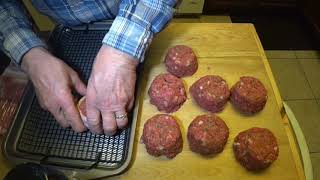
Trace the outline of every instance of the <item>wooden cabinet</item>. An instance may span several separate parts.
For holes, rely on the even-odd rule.
[[[204,3],[205,0],[182,0],[181,4],[178,7],[176,13],[179,14],[201,14],[203,9]]]
[[[319,9],[320,5],[320,1],[318,0],[302,0],[300,1],[299,2],[299,6],[301,6],[303,11],[305,15],[308,19],[311,24],[313,25],[317,32],[318,33],[320,33],[320,13]],[[319,37],[320,39],[320,34]]]
[[[259,3],[259,7],[296,7],[297,5],[297,0],[260,0]]]
[[[257,6],[257,0],[207,0],[205,1],[204,10],[208,11],[209,10],[221,10],[226,9],[224,10],[235,8],[248,8],[248,7],[252,8]]]

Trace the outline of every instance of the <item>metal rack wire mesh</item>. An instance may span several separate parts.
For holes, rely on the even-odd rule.
[[[18,151],[34,155],[39,155],[45,158],[51,157],[69,160],[81,160],[95,163],[108,168],[115,168],[120,165],[126,160],[130,137],[131,128],[123,130],[116,135],[111,137],[103,135],[96,135],[89,132],[81,133],[77,133],[69,129],[65,129],[61,128],[50,113],[41,109],[35,97],[29,111],[26,117],[24,126],[18,139],[17,148]],[[101,42],[107,30],[73,30],[66,28],[62,28],[61,31],[53,33],[54,41],[53,48],[55,55],[62,59],[79,73],[80,77],[87,83],[96,54],[101,46]]]

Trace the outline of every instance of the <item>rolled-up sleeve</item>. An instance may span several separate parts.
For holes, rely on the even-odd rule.
[[[0,47],[2,51],[18,64],[20,64],[22,58],[24,54],[30,50],[31,48],[40,46],[42,47],[46,47],[45,43],[41,41],[33,31],[30,23],[28,19],[24,13],[24,10],[19,2],[20,1],[0,1]]]
[[[143,61],[145,52],[149,46],[155,34],[161,31],[172,18],[174,11],[174,7],[177,1],[178,0],[138,0],[134,1],[130,0],[122,0],[120,6],[118,14],[113,23],[109,31],[103,39],[103,43],[110,46],[115,48],[132,56],[141,61]]]

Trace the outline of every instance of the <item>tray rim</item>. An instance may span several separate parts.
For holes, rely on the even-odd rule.
[[[16,165],[21,163],[30,162],[38,163],[45,166],[57,168],[65,173],[70,175],[74,178],[83,178],[84,176],[91,179],[94,178],[99,178],[116,175],[121,173],[128,169],[129,165],[132,160],[134,143],[136,129],[137,119],[139,112],[139,97],[141,89],[139,86],[143,65],[144,64],[140,63],[137,68],[137,74],[135,98],[135,105],[132,111],[132,117],[130,130],[128,136],[129,141],[128,146],[128,150],[125,154],[125,160],[119,166],[112,168],[108,168],[98,165],[91,169],[86,169],[74,167],[62,167],[55,164],[41,164],[41,159],[45,156],[37,155],[33,155],[26,153],[21,152],[17,153],[17,146],[18,138],[22,132],[22,128],[25,122],[25,119],[31,106],[33,101],[36,96],[32,86],[32,83],[29,81],[23,95],[21,102],[17,108],[17,112],[12,123],[5,136],[4,140],[2,144],[2,152],[5,158],[11,162]],[[105,21],[87,25],[79,26],[75,28],[65,27],[61,25],[56,26],[53,32],[58,31],[62,32],[62,30],[67,29],[76,30],[74,31],[83,30],[106,30],[106,27],[110,27],[113,21]],[[75,160],[80,163],[85,162],[84,164],[88,164],[92,165],[95,162],[87,163],[89,161],[79,160]],[[59,157],[60,161],[64,162],[67,160],[63,160]],[[10,150],[14,150],[14,152],[10,152]],[[53,160],[57,158],[49,158]],[[32,157],[34,159],[28,159]],[[16,131],[15,135],[13,133]]]

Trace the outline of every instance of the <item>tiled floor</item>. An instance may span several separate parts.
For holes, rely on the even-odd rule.
[[[320,58],[314,59],[312,59],[300,58],[299,61],[305,73],[311,88],[312,88],[313,92],[315,97],[319,99],[320,97]]]
[[[270,64],[279,88],[281,95],[284,100],[313,100],[320,99],[320,51],[265,51]]]
[[[307,142],[310,153],[313,166],[314,176],[314,180],[320,180],[320,103],[320,55],[319,51],[266,51],[266,54],[270,63],[274,76],[276,80],[282,97],[292,109],[301,127]]]
[[[320,126],[320,105],[318,104],[317,104],[316,100],[288,100],[287,103],[293,111],[304,133],[308,146],[310,152],[312,153],[316,152],[320,153],[320,130],[319,132]]]
[[[320,153],[312,153],[311,156],[312,164],[313,164],[314,180],[319,180],[320,178]]]
[[[302,67],[301,66],[298,59],[291,58],[293,59],[269,59],[270,64],[279,88],[281,95],[284,100],[310,99],[314,99],[314,97],[310,86],[308,82]]]

